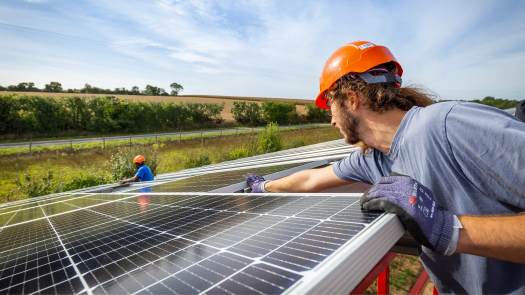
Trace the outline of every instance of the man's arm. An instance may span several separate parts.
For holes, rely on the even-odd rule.
[[[459,236],[456,253],[470,254],[490,258],[520,263],[525,263],[525,235],[523,234],[525,227],[525,214],[517,215],[493,216],[457,216],[463,225],[463,229],[459,229]]]
[[[132,177],[128,179],[124,179],[118,182],[118,184],[123,184],[131,182],[140,182],[140,178],[139,176],[135,176],[133,177]]]
[[[326,167],[317,169],[312,169],[300,171],[286,177],[268,182],[264,185],[266,190],[272,192],[282,192],[286,193],[307,192],[316,193],[328,189],[337,187],[352,183],[341,179],[334,173],[332,165]]]

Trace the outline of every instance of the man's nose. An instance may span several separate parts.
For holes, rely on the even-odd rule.
[[[331,120],[331,125],[335,127],[336,126],[336,122],[334,117],[332,115]]]

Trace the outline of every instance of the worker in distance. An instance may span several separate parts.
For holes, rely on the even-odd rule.
[[[403,69],[388,48],[368,42],[358,41],[343,46],[335,51],[325,65],[320,78],[320,92],[316,99],[316,106],[332,111],[332,125],[339,129],[348,144],[355,145],[360,148],[331,167],[301,171],[277,180],[267,181],[259,175],[247,175],[253,193],[278,192],[317,192],[345,185],[355,181],[373,184],[360,200],[361,207],[368,210],[381,210],[397,214],[409,232],[424,247],[420,258],[440,294],[525,294],[525,163],[525,124],[513,116],[493,107],[466,102],[447,102],[435,104],[428,92],[417,87],[401,87]]]
[[[145,165],[146,160],[144,156],[140,155],[138,155],[134,158],[133,163],[134,165],[137,170],[137,173],[132,177],[128,179],[123,179],[117,183],[123,185],[124,184],[134,182],[154,181],[154,178],[150,168],[149,167]]]

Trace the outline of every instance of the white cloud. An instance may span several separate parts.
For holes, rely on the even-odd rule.
[[[169,56],[175,59],[182,60],[182,61],[191,63],[200,62],[214,64],[218,63],[215,59],[209,58],[202,55],[197,54],[193,52],[175,52],[177,53],[173,53],[169,54]]]
[[[210,74],[220,74],[228,72],[230,72],[230,70],[225,68],[221,68],[211,67],[199,65],[195,67],[195,72],[199,73]]]

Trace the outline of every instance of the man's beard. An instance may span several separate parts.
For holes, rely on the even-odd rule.
[[[345,137],[345,142],[350,145],[353,145],[363,140],[359,131],[359,128],[361,124],[361,120],[357,117],[353,115],[342,106],[339,111],[340,113],[340,122],[338,123],[340,131],[342,132]]]

